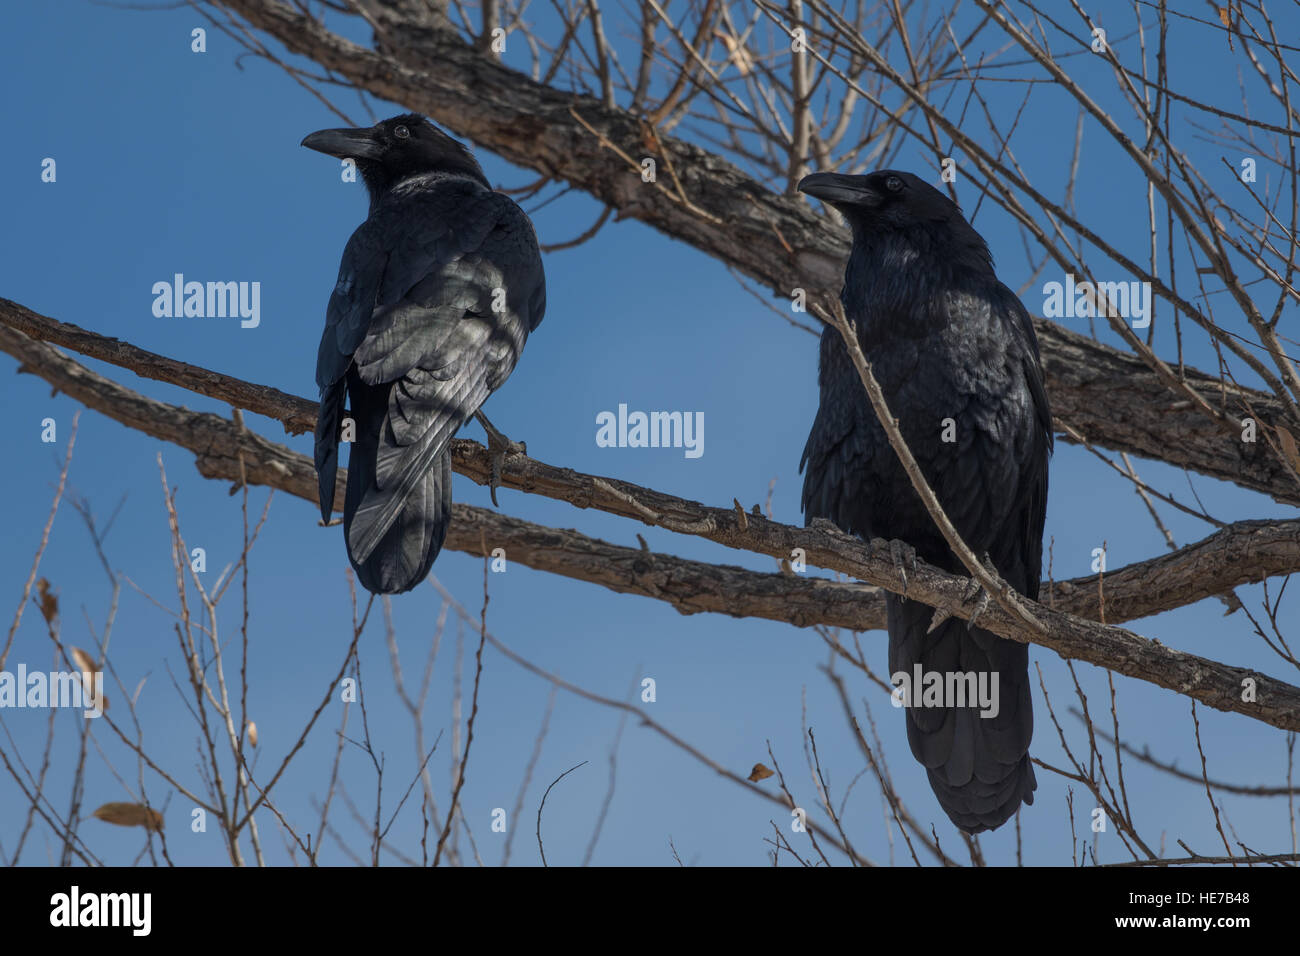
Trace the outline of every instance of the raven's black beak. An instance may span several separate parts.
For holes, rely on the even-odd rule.
[[[876,197],[874,191],[865,185],[865,177],[822,172],[818,172],[804,177],[798,184],[798,190],[828,203],[851,205],[872,203]]]
[[[323,130],[312,133],[302,140],[301,145],[322,153],[343,159],[380,159],[383,149],[375,139],[371,129],[341,128]]]

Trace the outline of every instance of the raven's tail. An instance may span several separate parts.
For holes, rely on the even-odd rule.
[[[927,634],[934,611],[925,604],[887,596],[890,675],[906,673],[910,695],[906,701],[908,740],[915,758],[926,766],[932,789],[952,823],[971,834],[998,827],[1015,814],[1021,803],[1032,804],[1036,781],[1028,751],[1033,729],[1027,644],[1006,640],[954,617]],[[917,664],[920,668],[922,682],[917,685]]]
[[[408,591],[420,584],[427,576],[445,540],[451,516],[451,460],[447,448],[438,449],[403,498],[387,529],[376,540],[374,522],[379,520],[394,490],[382,491],[377,484],[377,463],[381,444],[390,445],[395,441],[387,421],[390,386],[373,388],[351,380],[352,414],[355,419],[355,437],[350,450],[344,508],[344,532],[349,558],[361,584],[373,593],[392,594]],[[374,539],[375,543],[362,554],[360,542]]]
[[[354,549],[354,541],[364,529],[363,522],[367,519],[357,517],[362,495],[353,493],[354,481],[358,488],[369,488],[374,495],[374,458],[359,464],[355,447],[349,461],[349,476],[344,516],[344,525],[349,557],[362,585],[373,593],[394,594],[411,590],[426,578],[445,540],[451,513],[451,461],[449,452],[444,450],[416,482],[391,525],[365,559],[358,562]]]

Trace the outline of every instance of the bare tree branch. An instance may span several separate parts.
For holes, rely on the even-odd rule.
[[[510,466],[523,456],[513,456],[505,468],[524,490],[538,492],[540,483],[531,476],[548,477],[550,496],[637,519],[677,532],[702,536],[725,546],[785,559],[799,549],[810,564],[831,569],[917,600],[964,620],[973,612],[966,598],[968,579],[946,574],[919,561],[904,584],[887,541],[864,542],[822,522],[801,530],[735,509],[709,507],[623,482],[556,469],[528,458],[522,479]],[[1300,689],[1253,671],[1187,654],[1120,628],[1086,620],[1025,600],[1024,604],[1047,628],[1041,635],[995,606],[982,612],[980,626],[1005,638],[1046,646],[1066,658],[1081,660],[1170,689],[1220,710],[1240,713],[1287,730],[1300,729]],[[52,348],[12,330],[0,329],[0,347],[69,395],[125,424],[195,451],[200,472],[208,477],[238,478],[242,472],[248,482],[271,485],[314,501],[316,481],[312,462],[213,414],[194,412],[151,400],[100,377]],[[457,470],[470,475],[467,460],[477,458],[474,479],[486,483],[490,470],[487,451],[473,442],[457,445]],[[453,521],[448,546],[482,555],[482,543],[465,542]],[[1242,695],[1248,680],[1254,693]],[[455,515],[472,514],[461,505]]]

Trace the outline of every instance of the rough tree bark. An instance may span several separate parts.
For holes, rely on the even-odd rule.
[[[710,507],[626,483],[548,466],[518,454],[507,459],[501,483],[708,539],[726,546],[783,559],[800,549],[808,562],[911,597],[966,620],[975,608],[966,598],[968,580],[919,563],[902,578],[886,541],[864,542],[825,525],[797,529],[742,510]],[[708,581],[707,610],[738,611],[743,605],[736,588],[744,586],[754,608],[801,626],[823,622],[822,605],[836,619],[840,595],[850,604],[863,596],[857,588],[826,581],[796,588],[780,577],[727,567],[714,574],[712,565],[623,548],[458,504],[447,546],[478,555],[517,532],[522,544],[514,559],[620,590],[680,603],[672,573],[687,574],[686,595],[699,599],[699,582]],[[204,477],[239,480],[242,466],[246,481],[283,489],[313,502],[317,500],[313,461],[248,431],[242,423],[151,400],[98,375],[49,346],[8,328],[0,328],[0,347],[21,361],[20,370],[39,374],[59,390],[129,426],[190,449]],[[1085,661],[1183,694],[1217,709],[1239,713],[1286,730],[1300,730],[1300,689],[1262,674],[1182,652],[1133,633],[1022,599],[1048,630],[1041,635],[995,606],[982,612],[981,626],[1001,636],[1050,648],[1065,658]],[[1259,556],[1252,532],[1261,531],[1289,567],[1293,564],[1300,525],[1287,528],[1277,540],[1264,522],[1188,549],[1189,582],[1203,588],[1202,560],[1215,558],[1228,548]],[[195,380],[226,396],[251,396],[264,411],[275,411],[271,391],[195,368]],[[486,449],[462,439],[453,455],[457,470],[486,484],[491,470]],[[1176,554],[1152,561],[1162,578],[1163,600],[1179,592]],[[1075,594],[1100,586],[1094,579],[1082,579],[1048,591],[1069,603]],[[293,398],[274,418],[293,419],[306,408],[314,421],[314,402]],[[798,593],[804,606],[782,611],[777,604]],[[1252,700],[1242,700],[1246,681],[1255,685]],[[113,350],[130,352],[134,347],[116,342]],[[605,559],[631,573],[602,567]],[[336,489],[336,506],[341,504],[341,483]],[[171,362],[154,355],[155,365]]]

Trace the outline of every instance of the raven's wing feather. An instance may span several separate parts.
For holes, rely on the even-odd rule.
[[[1024,566],[1024,582],[1012,580],[1013,585],[1035,601],[1039,594],[1043,537],[1048,491],[1048,458],[1054,446],[1051,409],[1045,387],[1038,344],[1031,317],[1017,296],[1004,285],[999,285],[1001,305],[1015,318],[1014,327],[1021,348],[1023,378],[1029,389],[1038,426],[1029,436],[1029,446],[1021,457],[1020,488],[1023,499],[1020,532],[1020,553]]]
[[[340,379],[324,388],[321,396],[315,433],[314,457],[318,478],[318,497],[322,518],[327,523],[332,513],[338,461],[337,452],[340,426],[346,402],[346,382]]]
[[[338,464],[339,429],[347,396],[345,379],[355,352],[369,330],[376,307],[401,298],[417,280],[412,277],[435,262],[455,257],[459,244],[451,226],[453,220],[439,207],[448,205],[449,196],[441,196],[440,202],[419,204],[419,219],[402,215],[401,207],[381,205],[351,236],[342,255],[336,283],[330,297],[318,350],[316,379],[322,395],[315,434],[315,463],[318,474],[319,499],[323,519],[330,519]],[[410,246],[417,246],[423,253],[412,255]],[[395,261],[390,273],[390,259]]]

